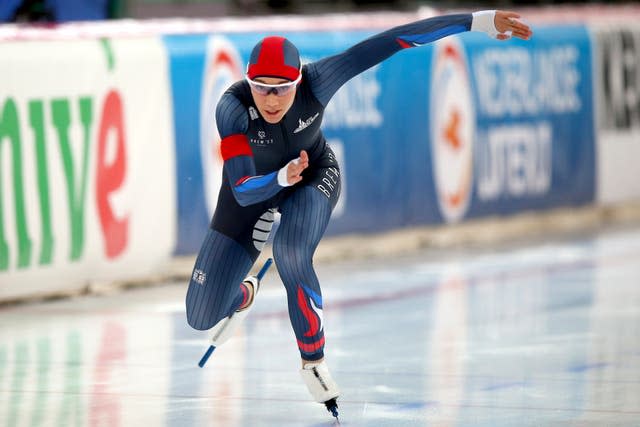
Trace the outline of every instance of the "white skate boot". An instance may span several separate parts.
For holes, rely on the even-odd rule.
[[[247,315],[253,306],[260,284],[260,280],[254,276],[249,276],[243,280],[243,284],[252,289],[252,295],[251,300],[247,306],[234,312],[232,315],[221,320],[210,330],[210,342],[215,348],[227,341],[231,337]]]
[[[324,403],[328,410],[334,417],[338,418],[337,399],[340,393],[337,385],[330,375],[326,362],[324,360],[320,362],[307,362],[300,371],[302,378],[315,401],[319,403]]]
[[[256,296],[260,286],[260,282],[273,262],[273,260],[269,258],[256,276],[248,276],[243,282],[247,287],[251,287],[253,292],[250,302],[240,310],[238,310],[230,316],[219,321],[210,331],[210,346],[200,360],[198,366],[202,369],[217,346],[227,341],[233,334],[241,322],[247,315],[253,305]]]

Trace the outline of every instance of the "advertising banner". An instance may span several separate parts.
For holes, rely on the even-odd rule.
[[[637,160],[640,156],[640,27],[616,23],[616,26],[598,26],[593,29],[595,48],[595,74],[594,78],[597,89],[598,157],[598,170],[597,195],[598,202],[606,204],[635,200],[640,200],[640,174],[636,165]]]
[[[467,218],[489,214],[510,214],[525,210],[586,204],[593,201],[595,189],[595,137],[592,77],[592,59],[590,38],[586,28],[582,26],[548,27],[538,29],[530,41],[489,42],[475,34],[469,34],[465,41],[474,91],[476,122],[476,135],[474,153],[474,192],[471,198]],[[455,120],[451,111],[449,120]]]
[[[80,288],[90,280],[129,279],[154,272],[170,257],[175,243],[175,193],[173,132],[165,50],[157,37],[136,39],[32,42],[7,42],[0,44],[0,212],[0,298]]]

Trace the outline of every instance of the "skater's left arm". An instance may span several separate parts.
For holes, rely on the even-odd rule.
[[[301,172],[309,166],[308,154],[304,151],[300,151],[300,157],[289,162],[278,170],[261,175],[257,174],[252,150],[246,133],[248,129],[248,115],[245,107],[235,96],[226,92],[221,98],[216,109],[216,122],[221,139],[220,146],[221,155],[224,162],[224,174],[227,178],[236,201],[242,206],[246,206],[264,201],[275,195],[285,187],[293,185],[302,180]]]

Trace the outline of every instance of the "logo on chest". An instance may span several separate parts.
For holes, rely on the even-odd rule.
[[[251,144],[257,147],[264,147],[272,145],[274,142],[273,138],[267,138],[267,135],[265,131],[261,130],[256,133],[257,138],[251,137],[249,138]]]
[[[316,114],[310,117],[305,121],[301,119],[299,119],[299,123],[297,128],[292,132],[297,133],[298,133],[305,129],[313,123],[319,115],[319,113],[316,113]]]

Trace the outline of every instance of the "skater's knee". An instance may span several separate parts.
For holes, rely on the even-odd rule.
[[[272,250],[274,259],[277,265],[307,264],[312,262],[313,248],[308,242],[301,239],[299,240],[292,239],[276,238],[274,241]]]
[[[187,323],[194,329],[198,330],[203,331],[210,329],[215,323],[211,323],[211,321],[206,319],[202,316],[187,311],[186,315],[187,319]]]
[[[276,238],[273,243],[272,249],[273,253],[273,257],[276,265],[280,266],[284,265],[283,263],[287,258],[286,252],[288,252],[285,244],[280,239]]]
[[[204,305],[199,306],[196,304],[187,304],[186,313],[187,322],[193,329],[204,331],[210,329],[223,318],[229,315],[229,310],[225,311],[220,309],[216,310],[212,305]]]

